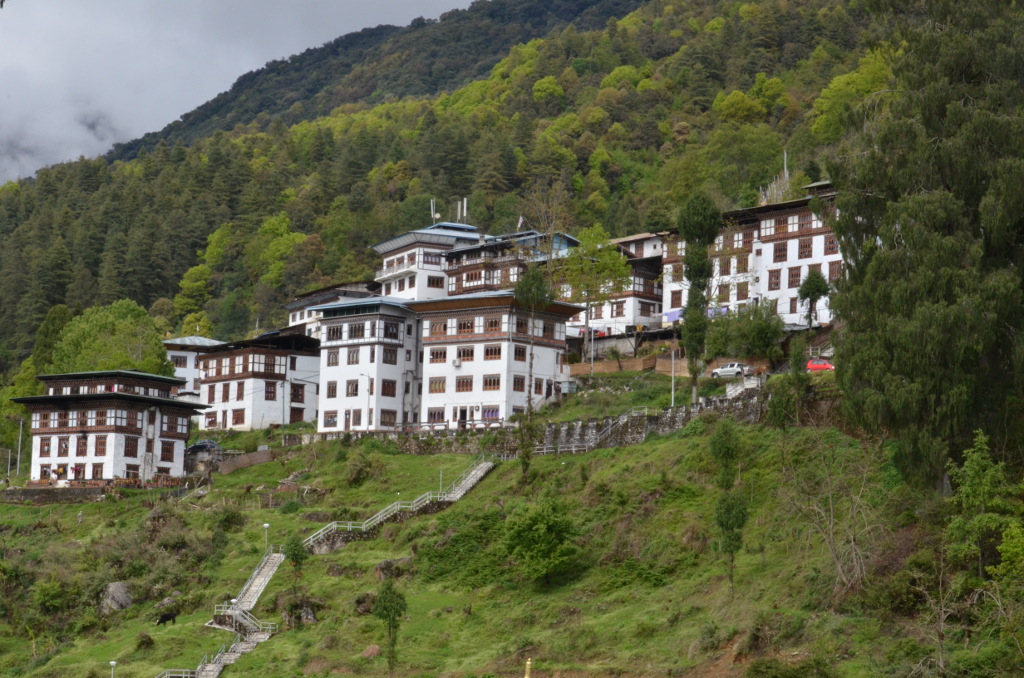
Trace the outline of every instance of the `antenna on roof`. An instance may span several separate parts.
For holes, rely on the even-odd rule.
[[[436,201],[432,198],[430,201],[430,214],[432,219],[436,221],[439,215],[437,215],[436,210]]]

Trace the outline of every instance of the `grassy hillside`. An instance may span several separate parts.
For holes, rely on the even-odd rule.
[[[904,486],[877,445],[863,443],[832,429],[740,429],[734,490],[749,502],[731,589],[716,517],[721,471],[709,447],[724,423],[709,414],[676,433],[629,448],[534,459],[525,477],[519,462],[504,462],[462,501],[441,513],[386,526],[378,538],[308,559],[298,576],[289,564],[282,566],[253,612],[261,620],[280,621],[302,604],[316,610],[317,622],[289,626],[229,669],[227,675],[385,675],[385,659],[361,657],[367,646],[384,643],[383,625],[375,617],[357,612],[356,599],[380,586],[374,570],[385,560],[399,559],[398,586],[410,604],[400,631],[398,676],[519,676],[528,656],[539,676],[900,676],[937,653],[931,621],[928,571],[934,571],[937,530],[947,509]],[[384,442],[347,448],[333,442],[290,451],[276,461],[217,478],[211,495],[195,502],[153,504],[145,492],[84,506],[3,506],[0,571],[4,619],[0,624],[0,674],[40,677],[104,676],[109,659],[118,661],[117,676],[147,677],[171,667],[189,668],[230,639],[230,634],[205,628],[213,605],[236,594],[262,555],[264,521],[274,543],[311,532],[331,519],[367,516],[397,497],[406,498],[437,487],[440,472],[451,479],[471,461],[462,455],[402,456]],[[837,595],[836,569],[821,534],[799,509],[820,498],[825,471],[835,487],[857,490],[864,479],[860,519],[872,529],[863,535],[870,571],[866,585]],[[542,506],[552,506],[574,529],[567,558],[544,576],[530,577],[505,546],[509,525]],[[946,627],[946,657],[958,657],[961,675],[1014,675],[1011,646],[965,618]],[[102,619],[95,608],[104,585],[115,580],[129,581],[137,603]],[[177,625],[155,627],[154,604],[177,589],[182,594]],[[266,507],[276,481],[302,471],[299,492]],[[851,507],[848,492],[833,495],[840,534]],[[621,375],[604,387],[623,394],[633,375]]]

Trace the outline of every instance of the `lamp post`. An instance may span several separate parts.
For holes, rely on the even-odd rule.
[[[113,660],[112,659],[109,663],[109,664],[111,668],[111,678],[114,678],[114,671],[117,664],[117,662]]]
[[[263,526],[264,531],[265,535],[265,551],[267,550],[269,546],[268,537],[268,530],[270,526],[269,523],[264,523]]]

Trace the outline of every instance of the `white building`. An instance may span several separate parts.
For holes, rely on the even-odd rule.
[[[32,451],[31,480],[70,481],[128,479],[149,480],[156,476],[184,476],[184,452],[189,433],[189,418],[204,405],[172,398],[172,391],[183,384],[181,379],[131,371],[104,371],[39,376],[46,386],[46,395],[12,399],[28,407],[31,414]]]
[[[461,243],[476,243],[486,239],[476,227],[464,224],[441,222],[422,229],[408,232],[373,246],[374,250],[383,257],[383,268],[377,271],[375,281],[381,285],[382,296],[409,300],[442,298],[447,296],[449,287],[446,267],[445,254]]]
[[[813,268],[819,270],[831,284],[842,275],[842,258],[837,239],[820,217],[811,211],[810,204],[812,197],[830,199],[834,194],[826,181],[806,187],[810,194],[802,199],[730,212],[723,215],[727,225],[712,247],[713,275],[709,291],[709,313],[713,315],[737,309],[749,304],[770,304],[788,325],[806,325],[808,304],[798,300],[799,287]],[[684,243],[678,238],[667,243],[664,252],[664,275],[663,320],[668,323],[679,320],[685,307],[688,285],[683,274]],[[816,310],[816,323],[829,323],[832,319],[827,298],[819,301]]]
[[[376,296],[381,286],[375,283],[359,282],[352,282],[334,285],[302,294],[282,305],[288,312],[288,328],[292,331],[297,331],[316,339],[322,339],[320,332],[320,324],[321,312],[313,309],[315,307],[341,301]]]
[[[323,338],[320,351],[321,415],[318,421],[318,432],[400,430],[418,421],[420,405],[420,320],[406,305],[406,300],[392,297],[373,297],[364,299],[353,299],[316,307],[315,311],[322,316]]]
[[[556,301],[531,319],[528,312],[518,307],[511,291],[503,290],[455,296],[444,299],[416,301],[409,304],[422,320],[422,340],[423,350],[421,423],[431,428],[460,428],[502,426],[515,414],[526,411],[530,398],[535,408],[562,393],[569,374],[565,360],[566,320],[579,311],[581,307]],[[533,352],[531,384],[530,358]]]
[[[288,334],[272,332],[250,340],[226,343],[211,349],[202,359],[201,399],[209,408],[205,413],[203,429],[253,430],[275,425],[317,420],[319,377],[319,341],[301,334]]]
[[[200,365],[200,357],[213,347],[224,343],[217,340],[194,335],[162,341],[168,353],[168,358],[173,364],[175,368],[175,376],[184,381],[184,385],[179,389],[179,394],[183,396],[189,395],[198,396],[199,391]]]

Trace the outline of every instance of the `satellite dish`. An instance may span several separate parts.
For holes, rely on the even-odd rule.
[[[435,219],[439,219],[441,218],[441,214],[439,213],[435,213],[434,216]]]

